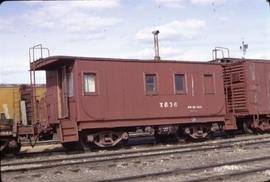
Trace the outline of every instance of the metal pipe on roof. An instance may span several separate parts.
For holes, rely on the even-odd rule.
[[[154,36],[154,43],[155,55],[154,60],[158,61],[159,59],[160,61],[159,48],[159,43],[158,38],[159,30],[156,30],[152,32]]]

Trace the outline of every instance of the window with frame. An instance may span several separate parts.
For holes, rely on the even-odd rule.
[[[211,73],[206,73],[208,74],[204,74],[204,90],[205,94],[214,94],[215,92],[215,88],[214,75]]]
[[[96,73],[84,73],[84,93],[87,94],[93,94],[97,93],[96,80]]]
[[[175,93],[184,93],[186,92],[186,88],[184,87],[186,87],[185,80],[185,74],[178,74],[178,73],[174,75],[174,77],[175,81],[174,79],[175,87]]]
[[[147,95],[157,94],[157,81],[156,74],[145,74],[145,90]]]

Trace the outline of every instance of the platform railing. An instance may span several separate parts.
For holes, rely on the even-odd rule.
[[[225,56],[225,52],[224,54],[225,50],[227,54],[226,57],[229,58],[230,58],[230,52],[228,48],[224,47],[215,47],[212,51],[212,59],[215,60],[219,59],[218,54],[218,52],[220,52],[222,57],[220,58],[224,58]]]
[[[33,126],[37,121],[37,111],[36,100],[37,102],[36,95],[36,81],[35,68],[32,69],[31,67],[31,63],[41,58],[43,58],[45,52],[46,54],[46,56],[50,56],[50,50],[47,48],[42,46],[42,44],[38,44],[30,48],[29,49],[29,59],[30,71],[29,69],[30,75],[30,85],[32,94],[31,105],[32,119],[31,121]],[[37,55],[38,52],[39,57],[35,56]]]

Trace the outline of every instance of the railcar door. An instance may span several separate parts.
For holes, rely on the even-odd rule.
[[[68,108],[67,88],[67,75],[66,66],[62,66],[58,71],[58,82],[57,86],[58,98],[58,118],[64,118],[68,117],[69,113]]]

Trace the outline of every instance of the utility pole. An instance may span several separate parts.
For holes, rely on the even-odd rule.
[[[242,52],[243,53],[242,58],[245,58],[246,53],[248,48],[248,44],[244,44],[246,43],[243,41],[242,42],[242,46],[241,44],[240,49]]]
[[[160,60],[159,51],[159,42],[158,38],[159,30],[156,30],[151,33],[154,35],[154,43],[155,55],[154,60],[159,61]]]

